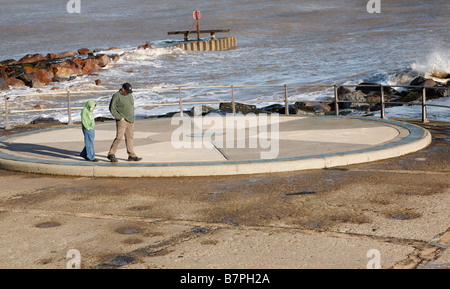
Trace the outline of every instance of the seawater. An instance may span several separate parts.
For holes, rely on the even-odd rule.
[[[123,82],[131,82],[135,88],[158,88],[187,86],[255,85],[268,84],[276,85],[293,84],[319,85],[324,84],[357,84],[362,81],[375,82],[388,85],[407,84],[417,75],[432,76],[450,74],[450,26],[448,1],[418,1],[414,0],[394,1],[381,0],[381,13],[368,14],[365,0],[345,0],[341,1],[319,0],[295,1],[291,0],[271,1],[252,0],[188,1],[99,0],[95,1],[80,0],[81,13],[68,13],[66,0],[3,0],[0,9],[0,59],[19,59],[29,53],[57,53],[84,48],[103,50],[114,46],[122,49],[107,53],[128,53],[100,72],[98,76],[84,76],[70,82],[53,84],[40,90],[46,92],[55,86],[61,89],[82,90],[98,90],[98,94],[73,97],[74,105],[82,107],[87,99],[93,99],[101,106],[107,106],[111,95],[100,92],[105,89],[118,89]],[[168,31],[189,30],[194,22],[191,15],[194,10],[202,11],[200,29],[215,29],[230,28],[238,43],[238,49],[221,52],[193,52],[167,47],[182,40],[182,36],[167,36]],[[64,106],[65,96],[19,97],[10,100],[12,109],[29,109],[38,104],[42,107]],[[265,100],[282,97],[284,90],[253,88],[235,90],[236,100]],[[204,90],[183,91],[184,100],[206,101],[227,100],[232,99],[229,89]],[[332,96],[332,89],[317,86],[307,89],[289,89],[289,98],[295,100],[309,100],[324,99]],[[178,93],[148,92],[136,92],[134,97],[137,104],[178,101]],[[388,108],[387,117],[420,117],[421,107],[404,107]],[[176,107],[161,106],[153,109],[138,108],[137,115],[142,117],[176,111]],[[450,109],[428,107],[429,119],[449,121]],[[26,122],[36,118],[36,114],[15,114],[10,117],[15,123]],[[38,114],[66,121],[68,115],[63,111]],[[7,91],[9,95],[34,92],[34,89],[23,88]],[[138,46],[149,42],[155,50],[136,50]],[[96,116],[110,116],[106,108],[98,108]],[[429,102],[450,105],[450,100],[445,98]],[[101,79],[104,85],[99,87],[94,84],[94,79]],[[74,120],[79,119],[78,114],[74,112]],[[3,116],[0,125],[5,125]]]

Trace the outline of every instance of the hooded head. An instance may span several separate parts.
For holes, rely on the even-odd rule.
[[[91,107],[92,109],[96,107],[96,103],[92,100],[88,100],[85,106],[85,108],[86,108],[90,111],[91,111]]]

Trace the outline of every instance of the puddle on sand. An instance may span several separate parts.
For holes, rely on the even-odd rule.
[[[52,228],[56,227],[61,226],[61,224],[57,222],[44,222],[42,223],[36,224],[35,227],[38,228]]]
[[[396,220],[412,220],[421,217],[421,214],[416,212],[389,212],[384,215],[388,218],[390,218]]]
[[[142,239],[134,238],[129,238],[121,242],[124,244],[129,245],[139,244],[143,242],[143,240]]]
[[[304,223],[305,226],[309,228],[321,228],[325,223],[321,221],[310,221],[312,222],[308,222]]]
[[[105,262],[98,267],[102,268],[118,268],[129,264],[135,261],[134,258],[126,256],[115,256],[113,257],[105,258]]]
[[[286,193],[286,196],[290,196],[305,195],[309,195],[317,193],[315,192],[306,191],[304,192],[290,193]]]
[[[127,209],[130,211],[137,211],[135,212],[142,211],[151,210],[152,208],[152,206],[134,206],[136,207],[131,207]]]
[[[138,234],[144,231],[143,230],[143,229],[136,227],[121,227],[117,229],[116,228],[115,232],[121,234]]]

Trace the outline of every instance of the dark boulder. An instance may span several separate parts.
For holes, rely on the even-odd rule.
[[[411,92],[404,92],[400,98],[397,100],[400,102],[412,102],[420,100],[422,96],[423,95],[419,92],[409,91]]]
[[[2,66],[1,68],[0,66],[0,78],[4,80],[9,79],[7,78],[12,77],[12,74],[15,73],[16,70],[17,69],[6,66]]]
[[[98,55],[97,57],[96,55],[95,61],[96,59],[96,64],[100,66],[100,67],[104,67],[111,62],[111,58],[109,56],[105,55]]]
[[[25,84],[26,86],[31,87],[32,87],[32,84],[33,78],[32,74],[24,73],[22,73],[15,78],[22,80]]]
[[[235,108],[236,112],[247,113],[251,112],[257,109],[255,105],[250,105],[239,103],[235,103]],[[221,104],[220,102],[219,108],[221,111],[228,112],[232,112],[232,102],[222,102]]]
[[[9,86],[17,88],[18,87],[24,87],[25,85],[25,84],[22,80],[12,77],[9,78],[5,81],[8,86],[9,84]]]
[[[57,54],[56,57],[57,59],[62,58],[67,58],[74,57],[76,56],[76,52],[74,51],[68,51],[70,52],[66,52],[59,54]]]
[[[413,86],[426,86],[423,84],[427,83],[426,87],[427,86],[432,86],[436,85],[436,84],[433,79],[428,79],[422,76],[419,76],[417,77],[411,81],[410,85]],[[431,85],[429,84],[433,84],[432,82],[427,82],[430,80],[434,82],[434,84],[435,85]]]
[[[43,60],[44,60],[44,56],[41,54],[37,54],[31,55],[33,54],[28,54],[19,60],[20,63],[32,63],[37,62]]]
[[[201,115],[203,116],[213,111],[215,111],[215,109],[209,106],[203,105],[201,106],[196,106],[191,109],[189,113],[190,116]]]
[[[285,113],[285,106],[284,106],[280,104],[274,104],[264,107],[263,107],[260,109],[266,112],[273,113]]]
[[[31,74],[39,70],[40,69],[36,67],[28,64],[24,64],[23,66],[22,64],[22,68],[25,73],[30,74]]]
[[[342,109],[354,108],[361,105],[365,104],[366,98],[365,99],[366,94],[359,90],[355,90],[345,94],[338,94],[339,106]]]
[[[152,49],[153,47],[148,43],[147,43],[144,45],[138,46],[138,49]]]
[[[93,53],[90,49],[86,48],[80,48],[82,49],[78,49],[78,54],[81,55],[93,54]]]
[[[0,78],[0,91],[5,90],[9,90],[9,86],[7,84],[4,80]]]
[[[379,91],[379,84],[375,83],[365,82],[361,82],[355,89],[356,91],[360,91],[366,94],[367,94],[373,91]]]
[[[294,108],[307,112],[310,112],[318,114],[326,114],[330,112],[331,112],[331,108],[328,104],[315,102],[296,102],[293,107]]]
[[[355,89],[355,91],[360,91],[366,94],[380,94],[381,90],[380,88],[380,84],[375,83],[363,82],[362,81]],[[398,94],[398,91],[389,86],[383,85],[383,90],[384,94]]]
[[[85,64],[85,62],[88,60],[85,60],[79,57],[77,57],[71,60],[67,61],[67,64],[75,68],[77,68],[82,69]]]
[[[40,80],[33,79],[32,81],[31,88],[42,88],[45,84],[39,81]]]
[[[62,63],[57,65],[54,65],[53,70],[54,76],[57,77],[66,77],[74,75],[82,74],[83,72],[81,69],[77,68],[76,68],[65,62]]]
[[[421,84],[421,86],[426,87],[432,87],[437,86],[437,82],[435,80],[431,79],[427,79],[426,81]]]
[[[16,60],[12,59],[8,59],[6,60],[0,61],[0,65],[5,65],[3,66],[11,65],[15,65],[19,63]]]
[[[444,86],[433,86],[436,88],[427,88],[425,89],[426,93],[426,98],[427,100],[436,99],[443,97],[446,97],[450,95],[450,90],[446,90]],[[426,85],[424,85],[424,87],[429,87]]]
[[[52,65],[51,61],[47,60],[42,60],[44,61],[40,61],[36,63],[34,67],[38,69],[52,70]]]
[[[53,118],[48,118],[40,117],[29,123],[32,124],[58,124],[61,123],[57,120]]]
[[[33,74],[33,80],[39,81],[40,83],[47,84],[51,82],[53,77],[54,77],[53,72],[50,72],[44,69],[42,69],[35,71]]]
[[[113,61],[117,61],[121,58],[120,57],[119,55],[113,55],[115,54],[111,55],[108,55],[109,58]]]
[[[61,82],[69,81],[69,78],[63,77],[56,77],[58,76],[52,78],[52,82],[58,82],[56,83]]]
[[[337,90],[338,97],[339,96],[340,96],[351,93],[351,90],[343,86],[339,86]]]
[[[412,81],[410,85],[412,86],[416,86],[425,87],[426,94],[426,98],[429,99],[435,99],[448,96],[449,92],[444,89],[443,90],[444,86],[440,86],[435,80],[426,78],[422,76],[418,76]],[[423,90],[422,88],[416,88],[411,91],[416,92],[421,94]]]
[[[96,60],[92,59],[87,59],[84,63],[84,65],[82,69],[82,72],[86,74],[91,73],[95,73],[93,72],[97,71],[101,70],[101,66],[98,64]]]

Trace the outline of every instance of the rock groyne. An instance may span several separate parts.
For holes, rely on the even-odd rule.
[[[121,48],[113,47],[103,51],[107,52],[105,53],[96,53],[87,48],[82,48],[75,51],[66,52],[59,54],[49,53],[45,56],[41,54],[30,54],[26,55],[17,61],[13,59],[5,60],[0,62],[0,90],[7,90],[11,87],[15,88],[20,87],[40,88],[49,84],[73,80],[78,76],[87,75],[96,75],[109,64],[120,59],[123,54],[119,55],[116,53],[107,53]],[[153,49],[149,43],[138,47],[137,49]],[[96,85],[101,85],[101,80],[96,80]]]

